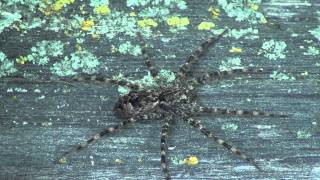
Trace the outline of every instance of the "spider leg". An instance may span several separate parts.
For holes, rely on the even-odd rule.
[[[199,114],[206,114],[225,115],[230,115],[247,116],[251,116],[270,117],[280,117],[285,118],[283,117],[288,117],[288,115],[280,113],[280,114],[271,113],[262,111],[254,110],[238,110],[225,108],[213,107],[204,107],[198,106],[200,107],[197,107],[194,113]]]
[[[183,120],[195,128],[199,129],[203,134],[210,138],[211,138],[217,143],[221,145],[230,151],[234,154],[238,156],[242,159],[248,162],[258,169],[259,171],[263,171],[262,170],[254,160],[248,157],[244,154],[237,148],[229,144],[224,140],[220,138],[212,132],[210,131],[201,124],[200,121],[197,121],[191,118],[188,118]]]
[[[146,64],[147,67],[151,74],[154,79],[157,77],[159,71],[156,68],[151,62],[150,58],[147,52],[145,43],[140,32],[138,32],[137,35],[141,44],[142,48],[141,50],[141,54],[145,64]]]
[[[99,133],[98,133],[92,137],[82,144],[79,145],[74,148],[70,149],[70,150],[63,153],[62,158],[59,159],[59,161],[63,159],[68,155],[72,153],[80,151],[87,147],[88,145],[93,143],[97,140],[101,138],[103,136],[117,132],[117,131],[125,126],[130,123],[136,122],[139,119],[134,118],[130,118],[125,120],[124,120],[118,124],[114,126],[109,127],[105,129]],[[147,118],[149,117],[144,117]]]
[[[85,75],[75,76],[71,78],[72,81],[87,82],[94,82],[107,83],[111,83],[115,85],[125,86],[135,90],[139,89],[139,85],[133,84],[125,80],[120,80],[113,78],[108,78],[98,74],[96,75]],[[70,79],[66,78],[62,78],[61,80],[67,81]]]
[[[247,68],[235,69],[220,71],[218,70],[210,71],[201,76],[193,78],[189,81],[189,84],[192,86],[204,85],[210,80],[221,80],[231,76],[235,74],[245,74],[258,73],[263,71],[263,69],[262,68],[256,69],[258,68],[248,67]]]
[[[177,80],[180,81],[186,77],[188,72],[190,71],[191,64],[197,61],[198,61],[199,58],[203,56],[210,46],[214,45],[218,40],[222,38],[222,37],[227,31],[228,30],[224,30],[223,32],[216,37],[211,37],[204,42],[188,57],[183,65],[181,66],[177,75]]]
[[[168,131],[170,124],[170,123],[172,120],[172,116],[167,116],[164,120],[164,122],[161,128],[161,132],[160,134],[161,138],[160,145],[160,149],[161,161],[160,159],[161,167],[162,169],[165,174],[165,178],[166,180],[170,180],[171,178],[167,164],[166,152],[167,150],[168,145],[167,144]]]

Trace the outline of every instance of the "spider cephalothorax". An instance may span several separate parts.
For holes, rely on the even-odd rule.
[[[177,86],[178,87],[157,87],[153,89],[144,90],[133,90],[126,94],[120,97],[114,106],[113,110],[115,113],[115,115],[121,118],[130,118],[134,117],[139,114],[147,114],[156,110],[173,111],[179,107],[179,105],[184,104],[189,102],[188,91],[181,89]]]
[[[113,109],[115,113],[118,117],[125,118],[130,118],[142,113],[148,112],[154,109],[159,103],[159,94],[153,90],[143,90],[139,91],[131,91],[127,94],[121,96],[115,104]]]
[[[176,79],[170,86],[164,86],[162,82],[157,82],[157,76],[159,72],[152,64],[147,53],[145,48],[142,49],[142,56],[146,65],[157,85],[158,86],[141,88],[139,85],[133,84],[125,80],[117,80],[113,78],[110,79],[95,75],[85,78],[81,77],[73,79],[80,81],[89,81],[108,82],[128,87],[132,90],[125,95],[121,96],[115,104],[113,109],[116,116],[124,119],[115,126],[108,127],[88,140],[84,143],[71,150],[64,153],[65,156],[71,153],[82,149],[103,136],[117,132],[128,124],[142,120],[161,120],[160,141],[160,163],[166,179],[171,179],[167,163],[167,140],[169,129],[172,124],[173,120],[182,120],[197,129],[206,136],[249,163],[261,171],[261,169],[254,160],[248,157],[238,149],[217,136],[214,132],[210,131],[202,125],[200,121],[193,119],[203,115],[232,115],[254,117],[254,116],[275,117],[286,117],[286,115],[280,114],[275,114],[254,110],[236,110],[220,107],[207,107],[198,105],[196,102],[195,88],[201,85],[205,85],[211,80],[221,80],[234,74],[248,74],[261,72],[261,69],[249,68],[233,69],[222,71],[216,70],[208,72],[201,76],[197,77],[192,77],[191,70],[191,65],[202,57],[209,47],[216,43],[227,31],[225,31],[216,38],[212,37],[206,41],[191,55],[187,59],[176,74]]]

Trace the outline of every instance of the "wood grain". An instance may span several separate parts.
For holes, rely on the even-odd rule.
[[[217,106],[241,109],[257,109],[274,112],[286,112],[289,118],[278,118],[206,117],[199,118],[206,126],[256,160],[266,171],[260,172],[250,165],[242,161],[179,119],[171,130],[169,137],[170,149],[169,154],[171,162],[169,166],[174,179],[320,179],[320,157],[319,110],[320,104],[319,67],[313,66],[320,56],[305,56],[299,46],[308,46],[304,39],[314,39],[308,31],[320,24],[315,17],[319,2],[310,0],[308,4],[298,1],[287,3],[279,1],[275,3],[265,3],[261,6],[266,16],[280,23],[281,29],[265,26],[259,26],[259,39],[253,40],[225,38],[203,58],[195,68],[196,73],[202,73],[218,66],[225,57],[230,55],[228,51],[232,46],[241,46],[245,50],[241,56],[244,65],[254,64],[259,67],[284,70],[296,76],[305,71],[309,71],[309,76],[292,81],[278,81],[269,78],[270,73],[249,77],[244,76],[240,79],[231,79],[221,82],[213,82],[206,86],[199,88],[199,103],[209,106]],[[146,122],[130,125],[119,133],[102,139],[87,149],[68,158],[67,163],[62,165],[55,162],[61,153],[74,145],[82,142],[105,127],[120,121],[112,115],[112,105],[118,99],[117,87],[108,84],[82,83],[76,82],[71,85],[63,83],[19,82],[6,79],[0,84],[0,179],[161,179],[163,175],[160,168],[160,124],[156,121]],[[155,63],[162,68],[175,71],[183,61],[209,34],[191,28],[175,38],[173,33],[164,33],[164,37],[171,37],[171,41],[167,43],[161,42],[159,38],[145,40],[149,43],[155,47],[151,51]],[[132,77],[138,78],[146,74],[142,59],[129,56],[117,57],[98,49],[96,55],[110,59],[104,63],[110,71],[106,72],[106,76],[125,71]],[[29,44],[20,44],[14,32],[9,32],[5,35],[1,34],[1,48],[11,58],[15,58],[26,50],[18,47],[32,47],[32,42],[47,37],[54,40],[56,35],[41,33],[30,33],[27,38],[31,40]],[[263,42],[270,39],[284,40],[287,44],[286,60],[270,61],[256,54]],[[189,10],[183,11],[196,22],[208,18],[206,11],[209,3],[188,0]],[[190,155],[198,156],[200,163],[195,166],[179,165],[176,160],[182,160]],[[227,18],[219,25],[234,28],[242,26]],[[309,131],[313,135],[305,140],[297,138],[297,131]],[[236,124],[238,128],[234,131],[222,131],[221,126],[228,123]],[[8,92],[8,89],[17,87],[28,89],[27,93]],[[26,65],[24,71],[38,71],[36,66]],[[291,37],[292,31],[300,35],[295,38]],[[51,75],[44,72],[41,76],[45,78]],[[121,164],[115,162],[116,158],[122,160]],[[164,58],[174,54],[176,58]],[[37,93],[36,88],[42,92]]]

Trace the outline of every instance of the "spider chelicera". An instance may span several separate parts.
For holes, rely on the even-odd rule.
[[[124,80],[119,80],[106,78],[100,75],[95,75],[75,77],[72,80],[79,81],[87,81],[106,82],[115,84],[125,86],[131,89],[128,93],[120,97],[113,107],[114,114],[122,120],[119,124],[105,129],[88,140],[84,143],[64,153],[60,161],[73,152],[82,150],[90,144],[99,139],[103,136],[117,132],[122,128],[131,123],[138,122],[144,120],[160,120],[162,124],[160,132],[160,164],[166,180],[171,178],[167,163],[167,146],[168,131],[172,123],[176,119],[181,119],[195,128],[205,135],[224,147],[242,159],[248,162],[259,170],[262,170],[255,161],[247,156],[238,149],[217,136],[214,132],[210,131],[194,118],[199,116],[208,114],[217,115],[259,116],[270,117],[287,117],[283,114],[276,114],[255,110],[238,110],[216,107],[205,107],[201,106],[196,103],[196,95],[195,88],[201,85],[205,85],[209,80],[221,80],[234,74],[245,74],[258,73],[263,70],[252,67],[222,71],[216,70],[208,72],[201,76],[195,77],[191,77],[191,65],[196,62],[202,57],[209,47],[213,45],[227,33],[227,29],[216,37],[211,37],[204,42],[189,56],[176,74],[176,79],[169,87],[162,84],[157,77],[159,70],[153,66],[148,55],[143,41],[140,34],[137,34],[142,44],[141,55],[153,78],[157,82],[158,86],[150,88],[144,88]]]

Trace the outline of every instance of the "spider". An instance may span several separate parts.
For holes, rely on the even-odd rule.
[[[234,74],[244,74],[257,73],[262,71],[262,69],[257,69],[252,67],[222,71],[216,70],[208,72],[201,76],[196,77],[192,77],[191,70],[191,65],[198,61],[208,50],[212,46],[228,32],[225,30],[216,37],[211,37],[204,42],[187,58],[185,62],[180,68],[176,75],[176,79],[171,86],[165,86],[156,78],[159,71],[152,63],[145,47],[145,44],[140,34],[137,34],[142,45],[141,54],[144,62],[158,86],[150,88],[143,88],[138,85],[129,82],[125,80],[116,80],[113,78],[107,78],[100,75],[91,75],[74,77],[73,81],[87,81],[106,82],[115,84],[125,86],[131,89],[128,93],[120,97],[114,105],[113,109],[114,115],[123,120],[118,124],[107,128],[93,136],[84,143],[68,151],[64,152],[61,160],[72,153],[83,149],[92,143],[104,136],[118,132],[122,128],[131,123],[138,122],[144,120],[157,120],[161,121],[160,140],[160,163],[165,179],[169,180],[171,177],[167,162],[167,142],[169,129],[175,119],[181,119],[193,127],[197,129],[206,136],[233,153],[256,168],[261,171],[261,167],[251,158],[247,156],[238,149],[219,137],[213,132],[202,125],[200,121],[193,118],[203,115],[213,115],[248,116],[285,117],[288,115],[271,113],[255,110],[238,110],[216,107],[207,107],[201,106],[196,103],[196,95],[195,88],[201,85],[205,85],[211,80],[221,80]]]

